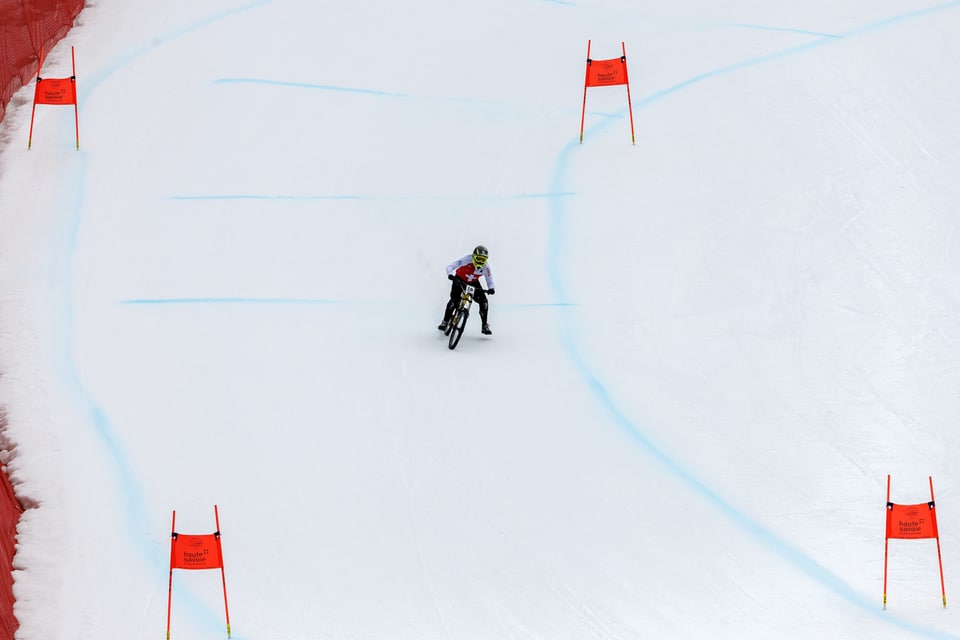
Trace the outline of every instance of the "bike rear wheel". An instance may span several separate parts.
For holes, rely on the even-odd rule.
[[[450,350],[455,349],[461,338],[470,312],[463,311],[455,317],[456,322],[451,321],[451,328],[448,345]]]

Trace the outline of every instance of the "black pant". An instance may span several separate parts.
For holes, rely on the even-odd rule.
[[[448,321],[459,304],[464,287],[466,283],[458,278],[451,282],[450,298],[446,306],[444,314],[444,322]],[[488,320],[489,302],[486,294],[482,287],[480,287],[479,282],[473,283],[475,287],[473,295],[475,302],[479,304],[479,312],[482,323],[486,324]]]

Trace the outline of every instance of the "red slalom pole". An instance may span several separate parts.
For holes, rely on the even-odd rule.
[[[586,65],[583,100],[580,135],[580,144],[582,144],[585,118],[585,108],[587,93],[587,87],[589,79],[589,67],[591,62],[590,58],[591,40],[588,40],[588,45]]]
[[[947,605],[946,602],[944,576],[942,565],[941,549],[940,545],[939,532],[937,529],[936,545],[937,544],[938,559],[940,574],[942,597],[942,601],[945,609]],[[931,502],[935,507],[934,490],[933,492],[932,476],[929,476],[930,491],[931,497]]]
[[[74,47],[71,47],[72,71],[71,81],[73,89],[73,99],[75,110],[75,121],[76,143],[76,149],[79,150],[79,132],[78,109],[78,101],[76,87],[76,69]],[[629,91],[629,84],[628,86],[628,93]]]
[[[634,121],[632,111],[632,103],[630,91],[629,77],[626,63],[625,42],[622,41],[622,51],[624,63],[624,72],[626,76],[626,82],[628,101],[628,107],[630,120],[632,144],[635,144]]]
[[[886,609],[887,599],[887,577],[888,557],[889,537],[886,532],[886,524],[885,526],[885,539],[884,562],[883,593],[883,609]],[[889,511],[890,505],[890,476],[888,473],[887,482],[887,492],[886,507]]]
[[[221,541],[218,508],[216,504],[215,506],[216,538],[218,550],[221,560],[220,564],[224,598],[226,625],[228,638],[231,638],[231,633],[227,595],[225,577],[225,573]]]
[[[32,108],[28,140],[28,150],[30,150],[32,146],[32,133],[34,124],[36,105],[36,91],[39,87],[39,84],[41,79],[40,74],[42,66],[43,54],[43,49],[42,46],[39,53],[36,83],[35,95]]]
[[[171,607],[172,593],[172,583],[174,560],[174,541],[176,536],[175,529],[175,509],[173,512],[171,530],[171,551],[169,577],[168,592],[167,622],[166,633],[166,640],[170,640]]]

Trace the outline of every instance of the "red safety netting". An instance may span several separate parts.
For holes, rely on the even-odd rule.
[[[0,121],[4,117],[7,104],[15,92],[36,77],[40,50],[48,51],[66,35],[84,4],[84,0],[0,0]]]
[[[0,122],[4,118],[9,101],[16,92],[36,77],[38,71],[37,66],[41,50],[48,51],[67,34],[84,5],[84,0],[0,0]],[[13,577],[12,572],[18,522],[23,509],[16,496],[5,469],[0,469],[0,640],[13,640],[19,624],[14,615]],[[0,413],[0,432],[5,428],[4,416]]]
[[[5,468],[0,468],[0,640],[13,640],[19,624],[13,613],[14,604],[12,567],[14,554],[16,549],[16,528],[23,509],[16,497]],[[0,432],[5,428],[4,416],[0,412]]]

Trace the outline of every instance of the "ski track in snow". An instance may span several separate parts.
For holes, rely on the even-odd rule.
[[[565,196],[571,195],[566,179],[577,143],[575,139],[562,150],[556,159],[549,187],[543,194],[511,196],[547,198],[550,212],[548,236],[551,249],[547,271],[551,274],[551,284],[562,319],[560,343],[602,410],[641,447],[653,455],[663,466],[760,542],[831,591],[858,607],[907,631],[932,638],[955,638],[960,637],[913,625],[879,609],[873,599],[868,600],[855,592],[846,582],[742,512],[653,444],[644,428],[630,420],[611,397],[604,382],[595,375],[583,355],[573,317],[565,307],[571,307],[561,276],[563,263],[559,258],[566,243],[566,221]],[[77,399],[113,460],[119,483],[128,499],[128,520],[131,530],[144,530],[148,521],[139,480],[131,468],[106,415],[81,381],[72,358],[72,311],[70,299],[61,302],[62,372],[73,388]],[[639,110],[699,83],[772,61],[798,55],[817,48],[840,43],[849,38],[894,27],[909,21],[960,7],[960,0],[956,0],[875,21],[839,34],[817,33],[794,29],[730,23],[726,27],[776,30],[804,34],[816,38],[810,42],[707,71],[641,98],[633,104]],[[259,0],[211,16],[160,37],[121,57],[111,65],[92,75],[85,96],[91,95],[100,83],[141,56],[165,43],[196,31],[234,15],[270,4],[274,0]],[[64,281],[71,281],[71,264],[82,219],[83,181],[86,171],[76,173],[77,182],[69,193],[71,218],[61,241],[65,250],[61,252]],[[247,79],[226,79],[222,82],[257,82],[306,88],[357,92],[386,97],[407,97],[401,94],[362,89]],[[365,196],[310,196],[201,195],[179,197],[183,199],[264,198],[369,199]],[[141,542],[141,553],[154,572],[166,569],[165,559],[156,557],[152,548]],[[625,117],[626,109],[599,121],[588,130],[596,132]],[[258,299],[211,299],[203,300],[209,303],[259,303]],[[125,303],[177,303],[198,301],[174,300],[129,300]],[[289,301],[279,300],[274,302],[328,304],[336,301],[317,300]],[[540,0],[552,4],[577,6],[561,0]],[[188,599],[180,605],[192,608],[200,605]],[[218,611],[208,613],[211,620],[220,620]]]

